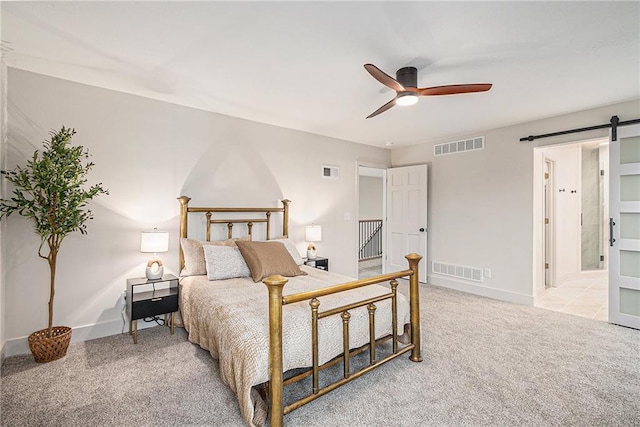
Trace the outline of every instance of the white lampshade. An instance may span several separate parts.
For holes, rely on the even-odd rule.
[[[320,225],[310,225],[305,227],[305,240],[308,242],[318,242],[322,240],[322,229]]]
[[[168,251],[169,235],[168,231],[158,231],[156,228],[152,231],[145,231],[141,232],[141,239],[140,252],[147,253],[159,253]]]

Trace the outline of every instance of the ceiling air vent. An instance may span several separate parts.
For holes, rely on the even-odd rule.
[[[484,136],[462,140],[453,142],[434,145],[434,156],[438,156],[463,152],[470,151],[474,151],[484,149]]]
[[[483,272],[481,268],[456,265],[433,261],[432,266],[432,272],[438,274],[460,278],[461,279],[479,282],[483,282]]]

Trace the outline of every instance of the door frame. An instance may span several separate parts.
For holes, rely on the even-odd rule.
[[[565,146],[575,145],[579,147],[583,144],[608,141],[606,137],[599,137],[534,147],[533,190],[534,201],[533,208],[533,275],[532,291],[534,299],[542,296],[545,291],[544,246],[545,242],[544,235],[544,170],[546,160],[549,160],[544,150],[551,150]],[[607,271],[608,265],[602,270],[581,270],[581,233],[578,231],[578,240],[576,246],[577,261],[575,278],[601,274]],[[554,239],[549,246],[553,252],[550,258],[552,262],[549,273],[552,280],[552,285],[557,285],[558,279],[556,270],[557,264],[557,252],[555,243],[557,238],[554,219],[550,219]],[[581,162],[581,150],[578,150],[578,164],[579,178],[582,169]],[[581,179],[577,179],[578,195],[582,195]],[[552,200],[557,193],[557,189],[552,190]],[[578,208],[577,219],[579,224],[580,213]],[[555,170],[551,177],[559,173]],[[552,215],[556,215],[555,205]]]
[[[543,290],[553,286],[556,282],[555,271],[555,226],[556,222],[555,213],[555,161],[546,157],[543,152],[543,222],[548,218],[548,223],[543,223],[543,239],[542,246],[543,254],[542,258],[543,264],[542,279],[543,277]],[[544,177],[545,172],[549,174],[548,178]],[[548,268],[545,264],[549,262]]]
[[[534,147],[533,190],[533,222],[532,226],[533,236],[533,266],[532,294],[534,298],[541,297],[546,292],[545,283],[545,233],[544,220],[545,216],[544,207],[545,203],[544,182],[545,164],[548,159],[544,152],[550,146],[543,146],[539,147]],[[555,234],[552,241],[548,243],[552,250],[552,254],[547,254],[552,261],[550,274],[552,278],[552,283],[555,283]],[[555,208],[553,212],[554,217],[550,221],[553,227],[555,223]],[[555,189],[552,189],[551,199],[554,199]]]

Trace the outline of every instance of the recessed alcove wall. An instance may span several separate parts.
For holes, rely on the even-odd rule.
[[[59,256],[54,323],[74,327],[74,341],[121,332],[123,325],[121,292],[126,287],[125,278],[144,276],[145,255],[139,252],[140,231],[156,227],[170,231],[170,252],[161,255],[169,272],[178,273],[179,195],[192,197],[191,205],[279,207],[281,198],[291,198],[290,235],[301,252],[305,249],[304,226],[312,222],[323,225],[323,241],[318,243],[320,253],[331,258],[332,270],[355,277],[357,201],[356,183],[357,162],[385,165],[391,163],[389,150],[240,119],[10,68],[8,72],[8,122],[7,163],[10,168],[25,161],[48,135],[49,131],[65,125],[77,129],[73,142],[89,149],[95,166],[89,176],[89,182],[101,182],[111,193],[91,203],[95,218],[88,226],[88,235],[72,235],[64,242]],[[48,266],[36,254],[39,241],[26,220],[13,215],[7,222],[3,235],[5,254],[4,309],[0,316],[4,320],[7,355],[28,351],[25,336],[46,326],[48,291]],[[321,168],[324,163],[340,167],[340,180],[322,179]]]

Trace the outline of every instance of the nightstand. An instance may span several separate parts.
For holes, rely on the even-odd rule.
[[[170,326],[171,334],[174,335],[174,326],[175,314],[178,310],[178,297],[179,291],[178,278],[170,274],[165,274],[161,279],[153,280],[149,280],[146,278],[135,278],[127,279],[127,294],[126,292],[127,305],[126,309],[129,320],[129,335],[133,334],[134,344],[137,344],[137,320],[159,315],[164,314],[166,324],[167,316],[170,312]]]
[[[328,258],[321,257],[317,257],[314,259],[304,259],[304,264],[319,269],[327,271],[329,271],[329,262]]]

